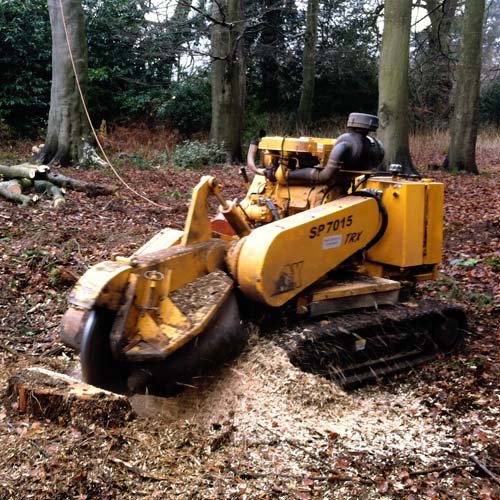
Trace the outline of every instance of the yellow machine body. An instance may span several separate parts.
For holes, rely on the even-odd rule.
[[[230,270],[244,294],[251,299],[272,306],[281,306],[355,253],[363,248],[374,238],[381,223],[375,199],[347,196],[257,228],[248,236],[242,239],[235,252],[229,259]]]
[[[266,137],[260,143],[265,166],[275,166],[276,178],[272,180],[260,175],[255,176],[244,199],[240,203],[224,201],[214,177],[204,176],[194,190],[184,231],[165,229],[129,257],[117,257],[115,261],[98,264],[80,279],[70,297],[70,308],[63,319],[62,336],[66,343],[78,349],[91,310],[104,307],[116,316],[110,334],[111,349],[115,358],[132,362],[157,361],[165,359],[201,333],[211,323],[235,287],[248,299],[276,308],[296,298],[299,312],[309,310],[310,303],[326,304],[333,298],[359,296],[365,290],[374,290],[392,295],[399,293],[399,282],[373,282],[336,287],[328,273],[342,266],[366,275],[385,277],[401,275],[418,279],[436,277],[442,249],[443,184],[426,179],[418,180],[394,176],[367,176],[362,181],[355,180],[363,171],[340,171],[338,183],[304,185],[288,184],[289,171],[305,168],[323,169],[336,142],[331,139]],[[221,203],[220,211],[233,229],[227,234],[213,233],[207,206],[208,196],[215,196]]]
[[[437,264],[441,261],[443,237],[444,187],[442,183],[434,182],[428,178],[417,181],[405,180],[398,178],[371,177],[362,187],[383,191],[382,201],[389,215],[387,228],[383,237],[377,244],[367,251],[367,259],[381,264],[403,268]]]

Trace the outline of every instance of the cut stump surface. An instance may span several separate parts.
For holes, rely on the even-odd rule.
[[[69,376],[38,367],[32,367],[15,374],[9,380],[7,391],[5,396],[6,406],[12,413],[16,412],[29,415],[37,419],[47,419],[62,424],[83,425],[87,426],[92,423],[105,427],[114,427],[123,425],[133,417],[133,412],[128,398],[84,383]]]

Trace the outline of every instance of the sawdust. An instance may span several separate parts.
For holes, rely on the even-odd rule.
[[[440,174],[447,185],[447,234],[443,270],[457,281],[441,281],[424,291],[440,299],[462,289],[474,334],[467,338],[467,348],[462,354],[429,364],[388,383],[346,393],[319,376],[304,373],[290,364],[285,353],[268,339],[253,335],[253,342],[241,357],[172,399],[134,398],[134,405],[144,415],[120,429],[107,429],[91,424],[83,429],[9,416],[0,404],[0,498],[115,498],[126,499],[147,498],[336,498],[500,498],[500,490],[467,459],[472,454],[498,472],[500,408],[498,386],[498,307],[494,303],[481,308],[467,293],[496,295],[497,214],[498,168],[490,174],[476,177]],[[0,277],[2,292],[0,299],[0,384],[5,388],[8,377],[20,369],[36,365],[67,373],[78,367],[78,358],[59,344],[57,332],[72,282],[71,273],[82,274],[88,267],[109,257],[109,252],[129,254],[165,225],[182,228],[187,208],[186,198],[172,202],[172,213],[168,216],[129,198],[91,199],[74,192],[60,218],[39,205],[18,217],[17,208],[4,203],[0,225],[6,236],[1,242]],[[139,181],[148,195],[159,202],[158,186],[174,191],[181,181],[186,193],[193,184],[192,175],[177,171],[144,173],[125,169],[126,179]],[[453,265],[453,259],[482,258],[473,268]],[[79,172],[87,180],[103,181],[100,171]],[[237,168],[220,173],[237,187]],[[480,232],[474,224],[487,218],[489,226]],[[227,197],[242,195],[234,190]],[[485,197],[494,201],[485,205]]]
[[[253,345],[244,355],[210,379],[200,380],[197,388],[189,388],[176,398],[167,399],[144,396],[133,396],[133,408],[143,417],[158,417],[173,421],[183,419],[204,426],[230,419],[236,429],[234,436],[235,442],[258,440],[266,428],[286,439],[297,439],[306,442],[320,438],[327,439],[332,433],[338,434],[339,450],[377,454],[398,453],[402,458],[412,456],[420,450],[421,463],[431,463],[445,435],[435,435],[432,420],[426,417],[418,397],[413,395],[403,383],[392,392],[369,388],[349,394],[324,378],[302,372],[291,364],[285,352],[270,341],[262,340]]]

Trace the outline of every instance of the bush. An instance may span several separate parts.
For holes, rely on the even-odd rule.
[[[500,78],[498,78],[485,88],[481,96],[480,107],[481,117],[482,121],[495,124],[500,126]]]
[[[206,131],[210,129],[211,115],[211,88],[209,78],[205,75],[201,75],[184,80],[173,84],[170,89],[171,95],[169,99],[162,103],[156,113],[156,118],[162,121],[166,121],[171,127],[176,129],[182,134],[191,134],[195,132]]]
[[[202,143],[198,141],[184,141],[182,144],[176,147],[173,156],[174,165],[180,168],[189,169],[194,169],[203,167],[205,165],[220,163],[226,162],[226,151],[223,144],[207,143]]]
[[[48,113],[50,97],[51,63],[51,33],[46,0],[11,0],[7,2],[0,1],[0,118],[3,123],[2,128],[9,127],[9,136],[13,137],[17,135],[34,136],[38,135],[38,128],[44,127]]]

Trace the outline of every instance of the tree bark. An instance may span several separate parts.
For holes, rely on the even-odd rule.
[[[114,186],[102,185],[73,178],[68,177],[60,174],[50,172],[45,175],[46,180],[55,185],[60,187],[69,188],[75,191],[86,192],[89,196],[112,195],[119,189]]]
[[[0,175],[6,178],[15,179],[25,178],[26,179],[40,179],[44,178],[49,169],[49,167],[45,165],[35,165],[27,163],[11,166],[6,166],[0,165]]]
[[[452,60],[450,48],[450,36],[459,0],[426,0],[426,6],[431,24],[428,30],[428,50],[422,68],[421,94],[422,104],[434,118],[434,122],[441,120],[447,121],[450,114],[450,98],[452,90]]]
[[[50,172],[48,166],[42,165],[20,164],[22,165],[8,166],[0,165],[0,176],[10,179],[18,179],[22,187],[31,187],[33,181],[45,181],[56,186],[86,193],[90,196],[112,195],[119,189],[115,186],[109,185],[103,185],[85,181]],[[57,192],[51,189],[52,196]]]
[[[53,164],[68,165],[79,162],[85,155],[84,146],[90,144],[90,129],[78,90],[68,48],[61,9],[61,1],[67,27],[70,44],[74,59],[79,82],[85,99],[88,82],[88,70],[87,49],[84,14],[80,0],[48,0],[48,4],[52,33],[52,75],[51,98],[48,125],[45,144],[37,159],[44,164]]]
[[[297,123],[300,128],[309,123],[311,119],[312,108],[313,104],[315,80],[316,55],[317,31],[319,0],[308,0],[305,40],[305,45],[303,55],[303,77],[301,94],[297,117]]]
[[[465,5],[464,20],[460,56],[457,71],[457,82],[451,131],[450,144],[448,157],[445,163],[452,171],[465,171],[478,174],[475,153],[479,122],[479,97],[481,62],[482,31],[485,6],[485,0],[468,0]]]
[[[10,181],[0,182],[0,196],[1,196],[7,199],[21,204],[23,207],[33,203],[35,201],[29,197],[22,194],[22,187],[20,182],[16,180],[12,180]]]
[[[34,185],[37,192],[44,194],[49,193],[53,200],[53,206],[57,209],[61,208],[65,204],[65,200],[62,189],[48,181],[42,180],[35,180]]]
[[[265,0],[263,3],[265,11],[262,17],[262,27],[258,49],[260,60],[256,66],[259,70],[260,79],[262,86],[262,103],[263,109],[272,112],[279,109],[281,100],[280,81],[281,81],[278,70],[279,66],[278,55],[284,42],[284,38],[281,33],[285,30],[283,28],[284,8],[277,8],[277,0]]]
[[[242,160],[241,141],[245,102],[245,69],[243,47],[243,32],[244,34],[242,0],[221,0],[212,4],[212,17],[218,21],[211,28],[212,84],[212,119],[210,135],[210,140],[217,143],[224,143],[227,151],[227,163]]]
[[[168,61],[170,66],[169,71],[169,78],[171,82],[175,66],[178,65],[182,48],[182,43],[190,36],[190,29],[187,25],[188,18],[191,7],[191,2],[187,0],[178,1],[171,19],[167,21],[167,27],[170,31],[168,47]]]
[[[411,159],[409,147],[408,75],[409,61],[409,50],[411,11],[412,4],[411,0],[386,0],[385,4],[384,25],[379,75],[379,100],[378,111],[380,122],[380,126],[378,134],[384,143],[386,153],[385,158],[386,167],[392,164],[401,164],[405,172],[416,173]]]

